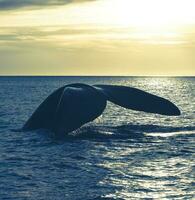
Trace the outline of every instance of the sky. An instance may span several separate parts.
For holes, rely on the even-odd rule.
[[[193,0],[77,0],[0,0],[0,75],[104,75],[145,76],[143,75],[172,76],[195,76],[195,1]]]

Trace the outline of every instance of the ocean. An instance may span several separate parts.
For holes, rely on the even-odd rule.
[[[80,77],[0,77],[0,200],[58,200],[65,199],[69,200],[128,199],[195,199],[195,77],[176,77]],[[175,103],[182,112],[181,116],[164,116],[129,110],[113,104],[109,102],[101,117],[83,126],[70,137],[56,138],[46,130],[40,130],[28,132],[23,132],[19,130],[37,107],[45,98],[57,88],[70,83],[105,84],[126,85],[144,90],[168,99]]]

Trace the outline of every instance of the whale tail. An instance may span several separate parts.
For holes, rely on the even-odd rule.
[[[49,129],[51,129],[53,125],[52,126],[54,119],[55,121],[55,117],[57,106],[58,105],[62,95],[65,87],[61,87],[55,91],[44,100],[34,112],[24,125],[22,129],[23,130],[27,130],[29,131],[42,128]]]
[[[97,85],[91,86],[84,84],[80,84],[75,84],[67,85],[56,90],[44,100],[27,121],[24,125],[22,129],[29,131],[37,129],[48,129],[58,134],[68,133],[79,128],[86,123],[92,121],[102,114],[106,106],[107,100],[112,102],[123,107],[134,110],[160,114],[165,115],[173,116],[180,115],[180,112],[176,105],[168,100],[143,91],[138,89],[124,86],[106,85]]]
[[[177,106],[168,100],[164,98],[143,91],[135,88],[125,86],[107,85],[94,85],[95,88],[104,94],[107,98],[107,100],[111,101],[113,103],[126,108],[138,111],[142,111],[150,113],[155,113],[163,115],[174,116],[180,115],[181,113]]]

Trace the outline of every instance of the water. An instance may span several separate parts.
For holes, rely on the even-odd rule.
[[[67,199],[75,200],[84,199],[88,200],[94,199],[195,199],[195,171],[194,167],[195,139],[195,78],[164,78],[98,77],[0,77],[0,198],[2,199],[24,200],[28,199],[33,200],[45,199],[52,200]],[[169,99],[175,103],[182,110],[182,115],[177,117],[168,117],[129,110],[120,107],[109,103],[101,118],[85,126],[78,131],[76,136],[60,139],[53,138],[49,132],[42,130],[31,132],[21,132],[12,130],[20,128],[40,103],[55,89],[65,84],[73,83],[78,82],[90,84],[115,84],[133,86]]]

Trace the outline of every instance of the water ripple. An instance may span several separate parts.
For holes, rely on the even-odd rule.
[[[43,199],[54,200],[69,199],[73,200],[120,199],[193,199],[195,194],[194,175],[195,167],[194,163],[195,147],[195,78],[165,78],[95,77],[54,77],[42,78],[6,77],[0,79],[0,150],[0,199],[15,200],[39,200]],[[91,84],[116,84],[136,87],[170,99],[182,109],[182,116],[169,118],[162,116],[126,110],[110,103],[101,118],[81,128],[77,132],[61,138],[54,137],[52,133],[45,130],[26,132],[19,131],[22,125],[44,98],[55,89],[61,86],[73,82],[79,82]]]

